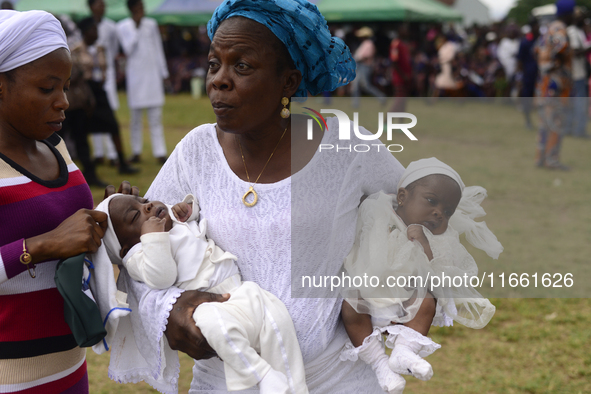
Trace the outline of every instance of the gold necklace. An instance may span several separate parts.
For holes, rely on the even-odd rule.
[[[286,127],[281,137],[278,142],[258,176],[256,180],[252,183],[247,192],[243,195],[242,200],[245,206],[249,207],[253,207],[258,201],[258,195],[253,187],[258,181],[279,145],[279,144],[286,133],[288,127]],[[250,179],[242,149],[241,144],[239,140],[235,134],[235,139],[239,146],[248,182],[250,183]],[[252,194],[254,198],[252,202],[247,202],[246,199],[249,194]]]

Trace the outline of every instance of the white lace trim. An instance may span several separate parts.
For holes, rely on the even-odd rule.
[[[432,322],[432,326],[442,327],[453,326],[453,318],[449,317],[442,309],[441,306],[438,305],[436,309],[436,313],[434,317]]]
[[[119,288],[128,293],[128,301],[133,311],[129,316],[129,324],[122,327],[121,322],[111,347],[111,356],[108,374],[111,379],[121,383],[136,383],[140,381],[145,381],[157,390],[163,393],[177,393],[180,370],[180,365],[177,352],[170,349],[164,334],[170,313],[182,290],[173,287],[167,290],[151,290],[144,284],[131,280],[125,269],[122,269],[118,283]]]
[[[358,359],[359,351],[367,345],[372,340],[377,337],[380,342],[382,342],[382,333],[380,327],[374,327],[373,332],[363,340],[363,344],[356,348],[349,339],[346,343],[344,347],[339,356],[340,360],[345,361],[357,361]]]
[[[441,345],[437,344],[430,338],[425,336],[414,330],[403,325],[391,325],[381,329],[383,333],[387,333],[387,337],[385,342],[386,346],[392,349],[394,348],[397,337],[402,336],[406,341],[420,346],[419,348],[418,355],[423,358],[431,354],[441,347]]]

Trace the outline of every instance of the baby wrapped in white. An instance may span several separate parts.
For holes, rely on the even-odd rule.
[[[370,278],[342,289],[344,298],[357,314],[370,315],[374,331],[357,348],[350,342],[341,354],[341,359],[354,361],[359,357],[372,366],[383,389],[391,394],[402,393],[405,383],[399,374],[410,374],[422,380],[429,380],[433,374],[431,366],[422,359],[441,347],[428,337],[402,324],[411,322],[416,316],[425,298],[431,297],[436,300],[435,315],[431,321],[431,325],[450,326],[455,321],[472,328],[483,328],[494,315],[495,307],[472,287],[472,278],[478,274],[478,268],[473,258],[459,241],[459,233],[465,233],[468,241],[496,259],[503,248],[484,222],[473,221],[486,214],[480,204],[487,195],[483,187],[466,187],[457,172],[434,157],[413,162],[409,165],[398,184],[398,195],[389,195],[379,192],[368,197],[359,208],[355,243],[344,263],[345,274],[351,278]],[[393,349],[387,366],[380,334],[387,334],[385,345]],[[411,236],[410,226],[420,226],[420,232],[413,231]],[[345,323],[355,324],[349,317]],[[405,199],[404,212],[401,201]]]
[[[230,293],[230,299],[225,302],[203,303],[196,308],[193,317],[208,343],[224,362],[227,388],[231,391],[243,390],[258,384],[262,393],[307,393],[303,361],[292,321],[283,303],[276,297],[252,282],[242,282],[235,262],[236,256],[219,248],[212,240],[206,237],[207,223],[205,219],[198,222],[199,206],[191,194],[182,201],[192,205],[192,215],[184,222],[178,221],[168,205],[169,215],[173,222],[170,231],[146,233],[140,236],[141,243],[134,245],[121,260],[119,253],[121,248],[109,216],[109,227],[104,242],[111,261],[123,263],[132,279],[144,282],[151,287],[163,289],[174,285],[186,290],[198,290],[221,294]],[[96,208],[108,212],[109,202],[119,195],[112,195]]]

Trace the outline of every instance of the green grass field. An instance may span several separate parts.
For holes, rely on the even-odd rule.
[[[590,255],[591,225],[591,140],[565,138],[561,155],[564,163],[572,167],[571,172],[558,172],[534,168],[535,133],[526,129],[521,114],[514,106],[498,103],[443,101],[429,104],[422,100],[412,100],[406,110],[418,116],[418,125],[411,130],[419,140],[411,143],[402,135],[395,142],[404,145],[404,151],[394,154],[403,165],[420,158],[435,156],[455,168],[461,175],[466,185],[482,185],[490,194],[483,205],[487,213],[486,221],[506,249],[495,262],[479,250],[468,248],[477,261],[481,272],[510,273],[574,273],[574,286],[568,289],[538,287],[510,288],[506,279],[502,289],[497,275],[493,287],[486,286],[481,292],[491,297],[498,310],[489,325],[480,331],[458,326],[448,328],[432,328],[430,336],[443,347],[428,358],[436,373],[428,383],[407,377],[407,393],[591,393],[591,304],[589,300],[591,275]],[[216,120],[206,97],[197,101],[187,95],[168,96],[164,112],[165,131],[169,152],[192,127]],[[143,383],[120,385],[107,378],[108,354],[98,356],[89,350],[88,359],[90,384],[92,393],[133,393],[156,392]],[[125,178],[145,192],[159,169],[151,154],[149,138],[146,130],[141,174]],[[181,355],[180,392],[187,392],[190,383],[192,362],[187,355]],[[122,107],[118,112],[124,135],[124,142],[129,152],[128,121],[125,97],[121,96]],[[117,186],[123,178],[112,168],[104,166],[98,169],[99,177]],[[95,203],[102,199],[103,190],[93,189]]]

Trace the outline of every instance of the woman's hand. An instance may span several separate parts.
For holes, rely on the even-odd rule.
[[[104,199],[108,198],[108,197],[117,192],[118,193],[130,195],[139,196],[139,188],[136,186],[131,186],[129,182],[127,181],[123,181],[120,185],[117,191],[115,191],[115,187],[113,185],[109,185],[105,188]]]
[[[177,300],[170,313],[165,334],[171,349],[180,351],[187,354],[194,359],[207,359],[216,356],[215,352],[209,345],[199,329],[195,324],[193,317],[193,313],[198,306],[205,302],[222,302],[226,301],[230,298],[229,294],[222,295],[193,290],[189,291],[185,291]]]
[[[97,251],[107,227],[107,215],[103,212],[85,209],[81,209],[66,219],[55,229],[46,233],[26,240],[27,251],[32,255],[32,263],[37,263],[48,260],[68,258],[83,253],[93,253]]]

